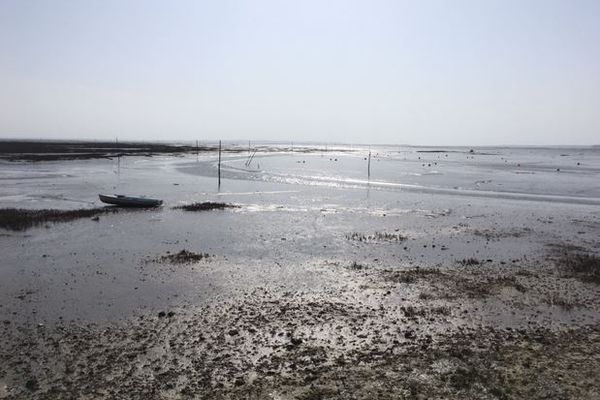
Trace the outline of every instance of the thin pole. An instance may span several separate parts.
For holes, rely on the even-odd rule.
[[[218,185],[220,188],[221,182],[221,144],[221,139],[219,142],[219,146],[218,165]]]
[[[370,181],[370,172],[371,156],[371,151],[369,151],[368,162],[368,178]]]

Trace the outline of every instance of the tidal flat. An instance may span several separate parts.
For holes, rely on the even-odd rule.
[[[220,187],[217,182],[217,155],[213,149],[84,159],[0,159],[0,216],[25,223],[0,227],[0,399],[130,398],[135,399],[600,399],[600,149],[592,147],[510,148],[430,148],[387,146],[297,146],[293,149],[271,144],[244,152],[240,145],[223,154]],[[140,195],[163,199],[164,207],[137,211],[104,211],[98,193]],[[31,222],[36,215],[46,219]]]

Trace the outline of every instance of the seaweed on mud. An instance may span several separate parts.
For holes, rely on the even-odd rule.
[[[279,313],[279,304],[245,301],[224,308],[206,309],[199,314],[177,313],[170,318],[142,318],[130,325],[48,327],[44,329],[4,330],[10,343],[18,343],[18,350],[5,354],[0,371],[4,373],[14,398],[83,398],[104,392],[108,397],[155,398],[157,393],[176,393],[184,397],[229,399],[268,398],[275,392],[289,398],[373,399],[422,398],[462,399],[467,398],[496,399],[523,398],[593,398],[598,388],[597,372],[600,360],[592,356],[599,351],[598,326],[555,331],[538,327],[511,330],[491,327],[442,331],[434,337],[400,329],[387,340],[383,334],[366,335],[363,345],[351,345],[364,323],[364,318],[344,320],[355,328],[346,340],[325,345],[316,337],[305,335],[299,344],[287,346],[292,341],[269,331],[293,333],[299,327],[306,328],[305,320],[314,323],[313,330],[318,332],[325,326],[313,319],[314,308],[303,308],[303,300],[292,306],[299,314]],[[45,368],[34,371],[29,367],[32,359],[50,365],[57,360],[58,368]],[[224,339],[223,333],[233,328],[240,332],[233,339]],[[327,313],[322,321],[331,321],[333,316]],[[257,328],[251,334],[247,325]],[[153,375],[153,380],[139,378]]]
[[[407,237],[401,234],[397,233],[380,232],[376,232],[372,235],[367,235],[357,232],[353,232],[345,235],[347,240],[363,242],[367,243],[372,242],[401,242],[407,240]]]
[[[339,394],[338,390],[327,386],[316,386],[312,385],[307,392],[303,393],[296,397],[297,400],[320,400],[324,399],[333,398],[334,396]]]
[[[496,277],[490,278],[488,279],[487,284],[498,287],[511,287],[520,292],[523,293],[527,291],[527,287],[520,283],[518,279],[514,276],[501,275]]]
[[[458,297],[477,298],[484,298],[496,293],[501,289],[507,287],[511,287],[519,292],[523,293],[527,291],[527,288],[518,281],[516,277],[501,275],[486,278],[484,279],[462,279],[458,277],[453,278],[454,285],[457,290],[448,293],[443,297],[450,299]]]
[[[429,291],[422,291],[424,292],[420,292],[418,298],[425,301],[434,299],[436,298],[435,294]]]
[[[477,229],[467,230],[467,232],[475,236],[483,237],[487,240],[496,240],[506,238],[519,238],[524,236],[533,232],[532,228],[526,227],[522,228],[517,228],[506,231],[497,230],[493,229]]]
[[[0,228],[17,231],[23,231],[36,226],[42,225],[48,222],[56,223],[61,222],[67,222],[78,219],[95,217],[101,214],[118,212],[120,210],[115,207],[104,207],[102,208],[80,209],[70,210],[48,209],[40,209],[36,210],[30,209],[26,209],[6,208],[0,209]]]
[[[366,265],[358,263],[355,261],[346,267],[348,268],[346,269],[357,271],[369,268]]]
[[[383,280],[394,283],[402,283],[411,284],[416,282],[420,279],[425,278],[431,276],[438,276],[443,274],[439,269],[435,268],[421,268],[417,267],[412,269],[404,270],[382,270]]]
[[[164,262],[169,262],[173,264],[186,264],[198,262],[213,257],[207,253],[197,253],[183,249],[177,253],[169,254],[160,257],[155,261]]]
[[[464,266],[471,266],[480,265],[482,262],[479,260],[475,258],[469,258],[465,259],[458,261],[458,263]]]
[[[447,316],[451,315],[451,309],[449,306],[427,307],[404,306],[400,308],[405,316],[408,318],[426,317],[430,315],[438,315]]]
[[[579,299],[568,293],[564,295],[554,292],[550,293],[544,298],[541,300],[546,304],[552,306],[556,306],[561,308],[566,311],[570,311],[576,308],[584,307],[584,303]]]
[[[597,284],[600,284],[600,257],[594,254],[581,252],[569,251],[565,251],[558,259],[559,264],[566,276],[576,278],[584,282],[589,282]]]
[[[204,211],[218,209],[236,208],[240,206],[226,203],[212,202],[197,202],[195,203],[173,207],[173,209],[180,209],[186,211]]]

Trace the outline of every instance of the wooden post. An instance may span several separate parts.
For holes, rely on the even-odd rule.
[[[221,182],[221,144],[221,139],[219,142],[219,146],[218,165],[218,185],[220,188]]]
[[[370,180],[370,172],[371,156],[371,151],[369,151],[368,162],[368,180]]]

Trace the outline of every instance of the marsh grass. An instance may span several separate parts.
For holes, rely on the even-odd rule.
[[[173,209],[178,209],[186,211],[203,211],[219,209],[236,208],[240,206],[226,203],[212,202],[197,202],[195,203],[173,207]]]
[[[600,257],[590,253],[586,253],[570,251],[566,251],[560,256],[558,260],[559,265],[567,276],[576,278],[584,282],[589,282],[597,284],[600,284]]]
[[[455,292],[449,292],[447,298],[456,298],[457,293],[458,295],[473,299],[478,298],[484,298],[498,293],[503,288],[513,288],[521,293],[527,292],[528,288],[519,282],[519,280],[513,276],[501,275],[485,278],[487,279],[471,279],[455,277],[453,280],[453,284],[456,290]]]
[[[425,279],[432,276],[438,277],[442,275],[442,273],[439,269],[435,268],[412,268],[414,269],[402,270],[386,270],[382,271],[384,280],[389,282],[411,284],[416,283],[420,279]]]
[[[465,259],[458,261],[459,264],[465,266],[471,266],[480,265],[482,262],[479,260],[475,258],[469,258]]]
[[[197,253],[183,249],[179,253],[169,254],[165,255],[158,258],[157,261],[162,262],[168,262],[174,264],[187,264],[201,261],[213,257],[207,253]]]
[[[372,235],[367,235],[357,232],[353,232],[345,235],[347,240],[363,242],[367,243],[372,242],[401,242],[407,240],[407,237],[401,234],[397,233],[380,232],[376,232]]]
[[[550,306],[554,306],[559,307],[566,311],[569,311],[576,308],[584,307],[584,304],[576,298],[568,294],[565,296],[555,292],[552,292],[545,297],[542,301]]]
[[[365,269],[367,269],[367,266],[363,264],[357,263],[355,260],[354,262],[347,266],[347,269],[358,271]]]
[[[449,306],[427,307],[423,307],[407,306],[405,307],[401,307],[403,314],[408,318],[426,317],[431,315],[435,315],[450,316],[451,314],[451,309]]]
[[[0,228],[16,231],[23,231],[33,227],[42,225],[46,223],[68,222],[74,220],[84,218],[89,218],[108,213],[114,213],[120,211],[117,207],[104,207],[102,208],[81,209],[69,210],[47,209],[37,209],[39,210],[8,208],[0,209]]]
[[[495,277],[488,279],[488,284],[492,286],[499,287],[511,287],[519,292],[523,293],[527,291],[527,287],[520,283],[518,279],[515,276],[504,275]]]

